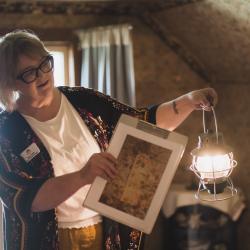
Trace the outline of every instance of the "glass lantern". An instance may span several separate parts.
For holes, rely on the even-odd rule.
[[[206,129],[205,118],[205,112],[203,109],[203,125],[204,133],[199,136],[199,140],[197,148],[191,151],[191,154],[193,158],[190,168],[196,175],[199,179],[199,183],[197,192],[195,195],[196,198],[205,201],[213,201],[224,200],[233,197],[237,192],[230,178],[232,172],[237,163],[233,158],[232,149],[228,146],[224,144],[222,134],[218,133],[216,117],[215,112],[213,107],[211,106],[215,123],[215,133],[210,132]]]

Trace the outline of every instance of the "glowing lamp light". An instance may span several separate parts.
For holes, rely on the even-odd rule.
[[[205,112],[203,109],[203,123],[204,133],[199,136],[199,140],[198,147],[192,150],[191,154],[193,157],[192,164],[190,168],[196,175],[199,179],[199,183],[198,190],[195,197],[201,200],[208,201],[214,201],[227,199],[233,197],[237,192],[236,188],[234,188],[233,184],[229,176],[230,176],[232,172],[234,167],[236,167],[237,163],[233,158],[233,154],[231,148],[224,144],[222,134],[218,132],[217,127],[217,123],[214,108],[212,107],[213,114],[215,123],[215,133],[208,132],[205,125]]]

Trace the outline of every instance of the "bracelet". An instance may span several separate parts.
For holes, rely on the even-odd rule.
[[[178,112],[177,106],[175,101],[173,101],[172,104],[173,110],[175,114],[179,114],[179,110]]]

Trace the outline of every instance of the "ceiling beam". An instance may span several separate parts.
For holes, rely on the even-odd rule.
[[[205,66],[194,55],[190,53],[188,49],[176,38],[169,33],[165,28],[161,22],[155,18],[154,18],[152,14],[148,12],[145,12],[140,15],[140,20],[152,29],[159,38],[178,55],[182,58],[182,60],[186,62],[187,65],[203,79],[208,82],[212,82],[211,76],[208,73]]]
[[[102,0],[97,1],[69,0],[25,0],[8,0],[6,1],[0,1],[0,13],[35,14],[66,14],[70,15],[79,14],[113,14],[118,15],[131,14],[133,15],[147,11],[150,12],[155,12],[164,10],[164,9],[176,7],[182,5],[196,2],[202,0],[135,0]]]

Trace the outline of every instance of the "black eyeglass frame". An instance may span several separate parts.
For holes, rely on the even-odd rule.
[[[18,80],[20,80],[27,84],[29,84],[35,81],[38,77],[38,72],[40,69],[43,73],[47,73],[53,70],[54,66],[54,60],[52,55],[47,55],[44,59],[40,64],[39,66],[35,68],[36,67],[27,70],[19,74],[16,78]],[[34,71],[35,69],[35,76],[34,80],[28,81],[25,80],[24,77],[25,74],[30,71]],[[46,61],[50,61],[51,65],[51,68],[47,71],[42,70],[42,66]]]

